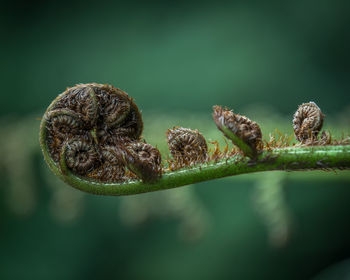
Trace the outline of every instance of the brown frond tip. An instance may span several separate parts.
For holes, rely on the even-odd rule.
[[[183,167],[205,162],[208,158],[208,149],[206,141],[202,134],[197,131],[199,130],[192,130],[187,128],[179,127],[174,127],[173,129],[169,129],[166,133],[168,145],[170,151],[174,159],[173,165],[177,168],[181,168]]]
[[[213,107],[213,118],[219,130],[223,132],[226,137],[231,138],[224,133],[223,127],[225,127],[238,137],[245,143],[253,149],[251,150],[256,151],[261,149],[262,145],[262,133],[260,128],[258,124],[245,116],[233,113],[233,111],[226,108],[221,108],[223,107],[217,105]]]
[[[80,139],[72,140],[68,145],[68,149],[66,155],[67,166],[74,171],[80,175],[84,175],[99,165],[99,161],[97,152],[92,144]]]
[[[125,150],[124,159],[127,167],[135,174],[145,182],[150,182],[155,180],[161,177],[162,173],[161,160],[161,155],[158,149],[149,144],[142,142],[132,142],[127,145]]]
[[[293,117],[293,126],[295,135],[297,140],[303,143],[312,142],[317,139],[318,134],[322,128],[323,122],[325,115],[322,113],[320,108],[313,102],[304,103],[299,106]]]

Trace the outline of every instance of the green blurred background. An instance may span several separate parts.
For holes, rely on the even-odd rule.
[[[213,104],[225,105],[256,120],[261,125],[265,139],[272,133],[292,134],[291,119],[298,105],[304,102],[315,101],[327,116],[325,128],[339,137],[350,132],[349,74],[350,70],[350,2],[321,0],[305,1],[89,1],[2,1],[0,13],[1,50],[0,165],[0,279],[302,279],[350,279],[350,183],[350,171],[289,173],[275,172],[222,179],[162,192],[126,197],[99,197],[82,193],[63,184],[52,175],[43,161],[38,144],[39,119],[51,101],[68,86],[89,82],[108,83],[127,91],[136,101],[143,114],[145,124],[144,137],[150,143],[159,147],[165,159],[168,155],[165,137],[166,129],[178,125],[198,129],[210,140],[216,140],[225,145],[222,135],[217,131],[210,115]]]

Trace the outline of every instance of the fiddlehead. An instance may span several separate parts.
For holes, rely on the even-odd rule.
[[[202,134],[197,131],[199,130],[193,130],[186,128],[177,127],[168,130],[166,134],[169,149],[174,160],[170,162],[169,166],[171,170],[175,170],[181,168],[185,166],[190,166],[206,162],[208,159],[208,149],[206,141]]]
[[[140,141],[143,128],[142,118],[137,106],[129,96],[121,90],[111,86],[91,83],[92,84],[80,84],[68,89],[57,97],[48,108],[42,120],[40,140],[45,157],[52,170],[62,176],[69,170],[74,174],[81,176],[89,180],[95,180],[99,182],[123,182],[129,179],[126,172],[126,167],[145,181],[161,177],[160,155],[157,149]],[[145,163],[145,154],[147,150],[152,155]]]
[[[253,158],[257,155],[258,151],[262,149],[262,134],[259,125],[255,122],[244,116],[237,114],[233,113],[233,111],[223,108],[219,106],[213,106],[213,118],[219,130],[223,132],[226,137],[230,139],[233,143],[240,148],[244,155]]]
[[[323,124],[324,115],[319,107],[313,101],[308,103],[304,103],[299,106],[293,117],[293,127],[296,139],[304,144],[310,144],[316,140],[319,133],[322,128]]]
[[[99,158],[97,153],[93,144],[80,139],[76,139],[67,143],[67,150],[65,159],[69,168],[78,174],[85,175],[93,170],[100,165]]]

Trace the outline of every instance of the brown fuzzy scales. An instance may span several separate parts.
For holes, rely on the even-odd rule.
[[[213,106],[213,118],[218,128],[225,134],[221,127],[225,126],[233,133],[248,145],[255,151],[262,149],[262,134],[259,125],[255,122],[244,116],[234,113],[230,110],[225,108],[225,109],[220,106]]]
[[[202,134],[199,133],[198,130],[192,130],[187,128],[177,127],[172,128],[174,129],[169,129],[166,134],[169,149],[172,155],[174,160],[169,162],[169,167],[173,170],[181,168],[185,166],[189,166],[200,163],[206,162],[208,158],[208,149],[206,141]]]
[[[208,162],[212,161],[215,162],[216,162],[222,159],[229,158],[235,156],[239,154],[239,151],[234,147],[230,150],[227,141],[225,146],[221,151],[220,146],[218,141],[209,141],[209,143],[214,145],[214,147],[213,149],[209,149],[208,156]]]
[[[49,152],[54,161],[58,164],[63,146],[67,144],[66,161],[68,167],[74,172],[80,175],[108,182],[122,182],[133,176],[128,176],[126,169],[125,155],[131,153],[132,149],[140,143],[143,126],[142,117],[133,99],[121,90],[109,85],[91,83],[89,84],[80,84],[70,88],[58,96],[50,106],[44,116],[47,122],[46,128],[47,132],[46,140]],[[160,162],[155,160],[148,163],[153,165],[145,171],[135,170],[142,179],[154,176],[159,177]],[[135,160],[142,160],[138,154],[138,150],[134,150]],[[144,172],[154,172],[154,174],[145,174]]]
[[[269,135],[269,139],[268,141],[264,141],[264,149],[270,150],[276,148],[283,148],[288,147],[292,145],[292,140],[294,137],[294,135],[290,135],[284,134],[284,135],[277,129],[276,129],[274,134],[270,133]]]
[[[323,120],[325,116],[321,111],[319,107],[313,102],[305,103],[299,106],[293,117],[293,127],[296,139],[304,144],[311,144],[316,141],[319,133],[322,128]],[[327,142],[327,140],[324,141]]]
[[[89,176],[97,179],[102,178],[107,182],[122,182],[126,180],[126,170],[125,166],[123,162],[123,149],[118,146],[111,146],[105,145],[100,151],[101,160],[102,164],[99,168],[95,169]]]

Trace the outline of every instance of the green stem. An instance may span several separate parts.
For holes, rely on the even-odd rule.
[[[256,155],[257,154],[255,150],[254,150],[245,142],[239,137],[235,134],[228,128],[224,125],[223,124],[220,128],[226,137],[228,137],[232,142],[235,145],[242,151],[244,155],[250,157],[250,158],[254,158]]]
[[[144,183],[138,180],[121,183],[108,183],[98,182],[76,176],[67,168],[65,160],[65,148],[61,155],[60,167],[53,161],[47,151],[47,146],[41,141],[45,159],[53,172],[69,185],[83,191],[94,194],[114,196],[112,195],[129,195],[168,189],[229,176],[256,172],[278,170],[290,171],[295,170],[326,169],[350,169],[350,145],[328,146],[294,147],[274,149],[270,151],[263,151],[253,160],[239,155],[216,162],[201,165],[172,172],[166,172],[160,179],[153,183]],[[44,134],[42,134],[40,139],[45,139]],[[43,128],[41,133],[45,133]]]

